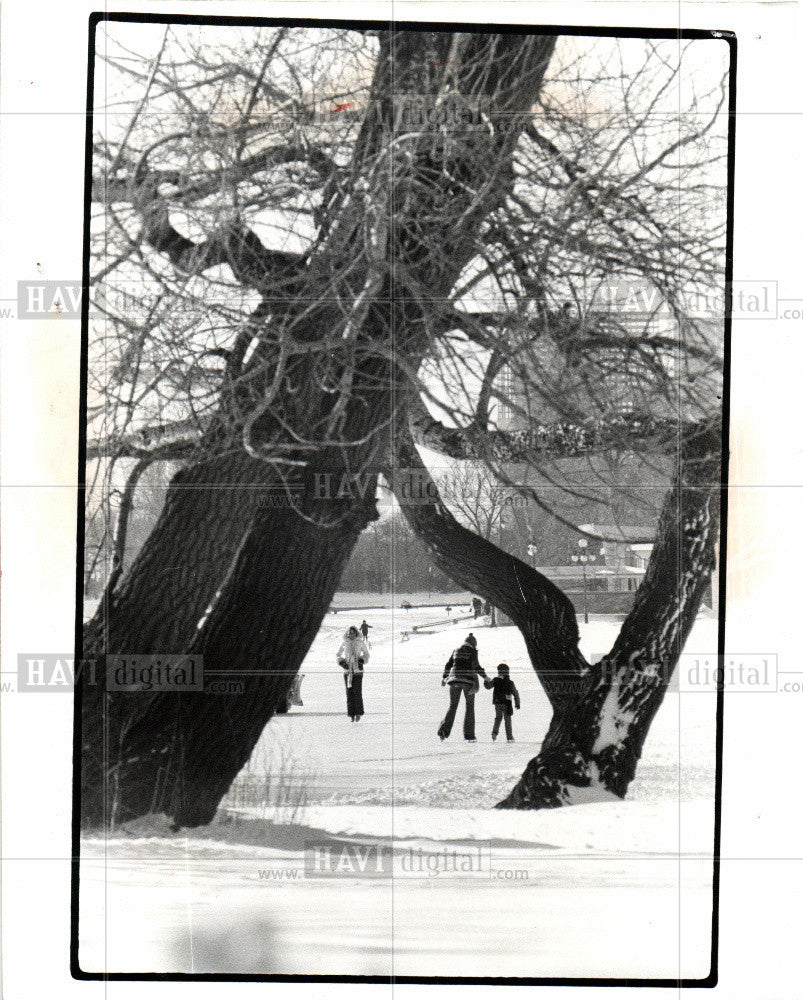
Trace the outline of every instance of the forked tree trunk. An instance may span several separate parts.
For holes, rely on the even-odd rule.
[[[375,514],[373,495],[338,503],[334,510],[305,499],[300,510],[253,509],[253,488],[279,482],[276,466],[248,456],[234,420],[229,451],[200,458],[173,480],[159,523],[135,563],[86,630],[84,655],[179,653],[202,655],[207,678],[218,672],[244,684],[242,690],[223,694],[119,694],[82,682],[82,818],[85,824],[112,823],[158,809],[183,826],[207,823],[290,684],[316,633],[359,533]],[[343,193],[324,203],[331,213],[299,279],[299,311],[318,303],[292,331],[293,341],[313,344],[335,327],[337,300],[355,303],[335,359],[350,376],[350,388],[338,396],[320,384],[313,364],[298,365],[278,388],[282,422],[266,415],[250,428],[252,445],[264,443],[306,463],[306,483],[318,469],[328,472],[364,470],[385,450],[394,414],[391,393],[396,376],[386,359],[394,347],[413,365],[426,349],[426,299],[443,299],[477,251],[483,220],[503,201],[513,177],[511,162],[520,132],[537,97],[554,45],[554,37],[393,32],[383,38],[369,104]],[[438,95],[446,72],[462,96],[486,96],[505,128],[487,127],[476,133],[456,133],[443,145],[437,135],[406,136],[404,148],[387,133],[397,93]],[[338,441],[317,453],[298,448],[299,439],[315,440],[330,414],[337,413]],[[259,387],[252,379],[242,420],[260,409]],[[267,393],[275,372],[265,370],[261,387]],[[351,260],[341,288],[330,284]],[[265,322],[280,330],[286,317],[279,315]]]
[[[411,506],[400,492],[395,493],[408,521],[432,552],[436,563],[458,582],[496,603],[522,630],[534,668],[555,711],[540,751],[499,808],[549,808],[597,798],[624,797],[635,772],[649,728],[666,692],[686,640],[696,618],[714,565],[719,519],[720,471],[720,430],[717,425],[683,443],[677,482],[667,495],[658,524],[656,540],[645,576],[610,654],[590,667],[578,651],[574,610],[569,600],[538,572],[460,526],[441,502]],[[397,461],[426,477],[426,471],[408,436],[397,439]],[[428,480],[428,496],[437,498],[436,484]]]

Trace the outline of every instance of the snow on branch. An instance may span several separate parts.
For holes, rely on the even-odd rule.
[[[87,459],[112,458],[130,458],[158,460],[165,460],[185,458],[194,452],[202,438],[204,430],[203,423],[196,420],[184,420],[148,426],[126,434],[116,435],[88,440],[86,454]]]
[[[593,418],[579,422],[563,421],[547,424],[533,422],[527,428],[513,430],[483,429],[476,422],[464,427],[450,427],[433,417],[419,399],[411,404],[410,421],[412,432],[416,443],[454,459],[528,462],[541,457],[557,458],[599,454],[610,450],[623,448],[669,454],[676,449],[679,438],[692,437],[706,426],[705,422],[688,421],[679,424],[676,418],[624,412],[607,417]]]

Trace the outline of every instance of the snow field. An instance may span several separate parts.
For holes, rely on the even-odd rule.
[[[462,704],[451,739],[442,744],[434,734],[448,702],[439,680],[448,654],[470,629],[463,624],[402,640],[412,624],[443,619],[443,609],[329,614],[302,668],[304,706],[272,720],[215,823],[202,830],[172,833],[162,817],[146,818],[112,837],[85,838],[82,850],[80,960],[86,970],[379,975],[705,977],[710,943],[714,770],[714,696],[669,693],[652,727],[628,800],[531,813],[492,810],[539,747],[551,714],[516,630],[469,623],[478,640],[480,660],[490,675],[504,659],[522,696],[522,710],[513,717],[517,743],[491,742],[492,702],[484,689],[477,694],[477,744],[462,741]],[[372,654],[365,676],[366,717],[356,725],[345,716],[345,688],[334,655],[345,627],[365,617],[371,625]],[[592,660],[609,648],[619,626],[615,619],[597,619],[581,627],[583,652]],[[308,870],[314,845],[342,853],[348,862],[337,874],[321,878]],[[716,622],[699,619],[686,650],[710,655],[716,648]],[[383,872],[371,867],[378,851],[386,859]]]

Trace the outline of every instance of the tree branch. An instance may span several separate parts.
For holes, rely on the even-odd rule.
[[[153,425],[125,434],[106,437],[87,441],[86,459],[115,458],[129,458],[146,459],[150,461],[188,458],[198,446],[206,429],[202,421],[191,419]]]
[[[128,477],[121,501],[112,557],[112,563],[110,575],[105,589],[102,601],[103,605],[108,611],[116,585],[122,573],[124,560],[128,526],[133,504],[135,490],[142,475],[155,459],[149,456],[138,460]]]
[[[282,146],[272,146],[244,158],[235,165],[206,170],[201,179],[191,180],[186,172],[179,169],[160,169],[149,171],[148,176],[157,190],[163,185],[170,185],[177,189],[172,197],[183,202],[200,200],[220,192],[224,181],[238,183],[282,164],[298,162],[306,163],[318,173],[322,184],[336,169],[334,161],[320,149],[299,144],[290,144]],[[133,203],[132,178],[137,167],[128,161],[125,165],[128,176],[111,176],[111,172],[93,175],[91,198],[94,203],[109,205],[117,203]]]
[[[437,565],[455,581],[481,595],[510,617],[522,632],[532,662],[546,693],[556,710],[566,699],[565,676],[582,677],[589,667],[578,648],[579,633],[573,603],[554,583],[531,567],[459,524],[441,499],[439,492],[416,448],[408,427],[397,427],[394,456],[386,477],[406,519],[414,532],[429,548]]]
[[[432,416],[419,397],[410,403],[410,424],[415,443],[454,459],[469,460],[491,460],[495,462],[530,462],[537,457],[562,458],[597,454],[615,449],[627,449],[669,454],[676,450],[679,438],[691,438],[707,429],[708,421],[689,421],[679,424],[676,418],[624,413],[606,418],[594,418],[580,422],[563,421],[550,424],[533,423],[527,429],[508,431],[494,429],[483,431],[474,422],[466,427],[449,427]]]
[[[304,255],[268,249],[250,229],[238,220],[234,220],[204,241],[197,244],[180,234],[170,222],[167,201],[158,194],[153,178],[147,177],[137,185],[132,201],[142,221],[142,237],[157,250],[165,254],[178,269],[189,274],[196,274],[225,263],[230,266],[237,279],[245,285],[261,289],[280,280],[294,278],[305,259]]]
[[[166,254],[175,266],[192,275],[221,264],[228,264],[242,284],[262,289],[267,284],[295,277],[306,259],[306,255],[270,249],[264,246],[254,232],[239,220],[233,220],[202,242],[196,243],[180,234],[170,222],[168,200],[160,191],[160,185],[171,184],[178,188],[177,197],[199,199],[218,192],[225,183],[237,182],[281,163],[307,162],[326,180],[336,168],[334,162],[320,150],[299,144],[288,144],[255,153],[232,168],[226,167],[210,171],[202,181],[189,183],[181,170],[149,171],[147,161],[155,146],[145,151],[136,166],[127,163],[128,177],[122,180],[97,175],[93,180],[93,199],[109,205],[120,201],[132,204],[143,223],[142,237],[158,251]],[[180,134],[165,137],[159,143],[187,137]]]

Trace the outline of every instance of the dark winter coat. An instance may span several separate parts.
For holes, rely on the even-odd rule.
[[[494,705],[508,705],[512,695],[516,709],[520,709],[520,699],[519,694],[515,685],[511,678],[506,676],[497,676],[491,679],[486,678],[484,682],[484,686],[489,689],[493,689],[492,701]]]
[[[443,674],[443,680],[449,684],[462,684],[475,690],[479,689],[479,675],[487,680],[487,675],[479,663],[477,651],[470,643],[464,643],[453,652],[446,664]]]

